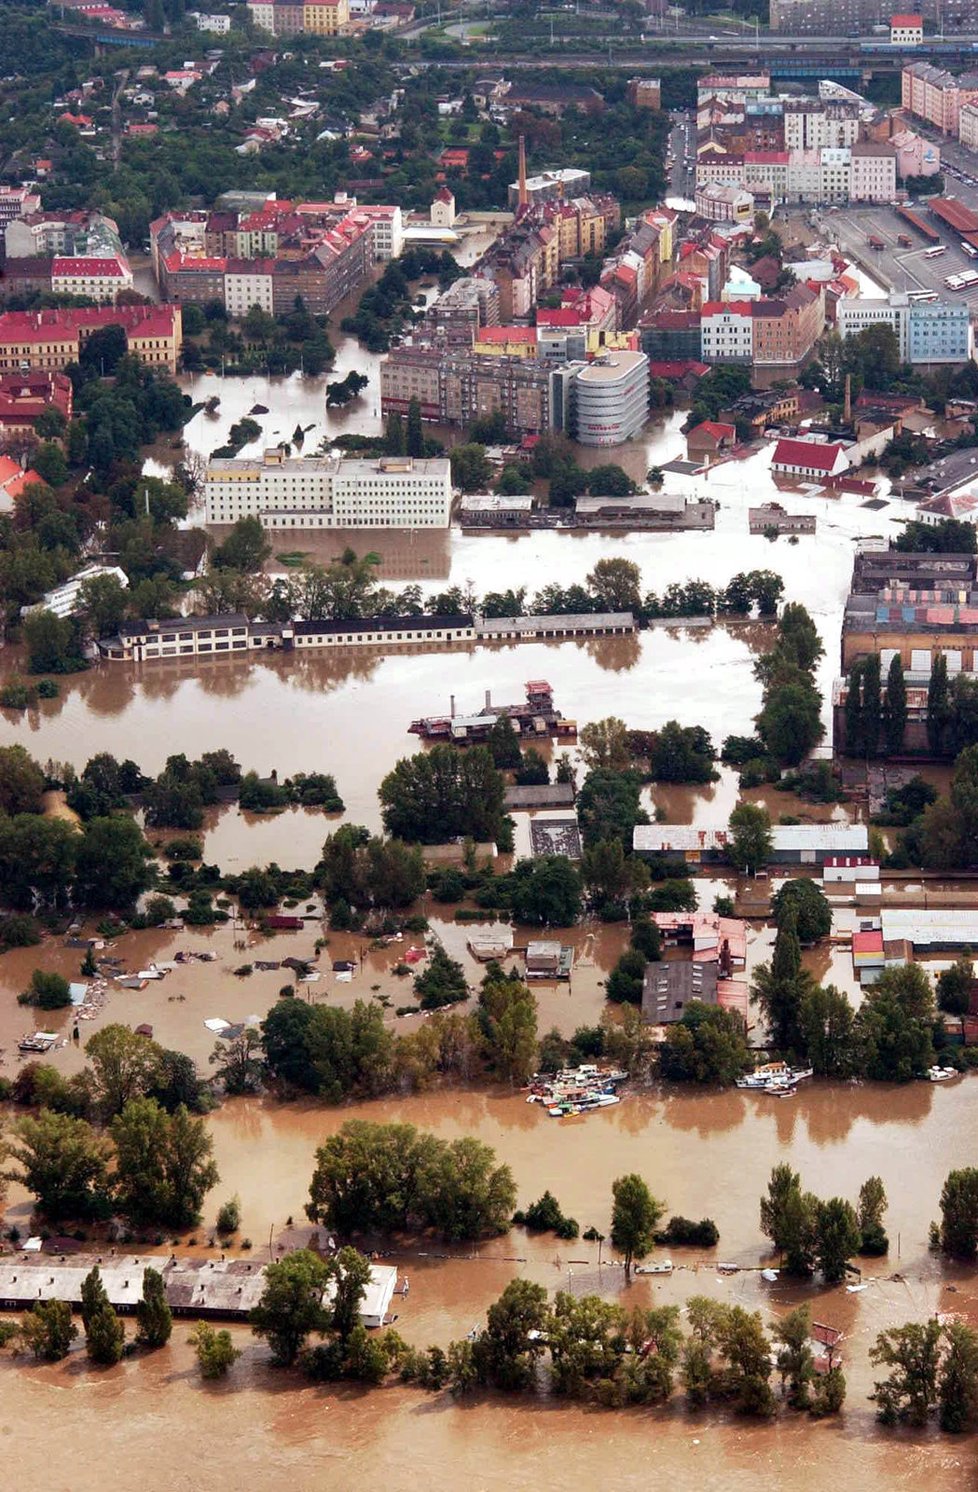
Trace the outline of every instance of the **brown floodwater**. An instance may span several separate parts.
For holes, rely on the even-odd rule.
[[[450,1485],[461,1478],[488,1489],[598,1476],[627,1488],[668,1485],[745,1489],[765,1475],[795,1492],[829,1476],[877,1489],[917,1485],[923,1475],[937,1491],[973,1484],[972,1442],[879,1431],[866,1396],[873,1382],[867,1350],[881,1328],[940,1309],[978,1320],[973,1272],[943,1266],[926,1251],[926,1233],[947,1168],[971,1161],[978,1085],[966,1080],[951,1088],[810,1085],[788,1103],[739,1093],[629,1096],[620,1107],[577,1121],[551,1121],[521,1096],[463,1092],[367,1104],[355,1110],[362,1118],[409,1120],[448,1139],[474,1132],[513,1167],[522,1203],[550,1187],[579,1222],[607,1231],[612,1177],[638,1169],[673,1211],[716,1218],[722,1241],[715,1252],[673,1251],[675,1274],[625,1286],[621,1269],[593,1244],[527,1238],[521,1230],[473,1249],[407,1248],[390,1256],[411,1286],[396,1302],[398,1330],[411,1342],[444,1342],[469,1330],[513,1276],[634,1304],[681,1303],[696,1292],[761,1311],[766,1323],[806,1299],[817,1318],[844,1329],[849,1396],[842,1420],[823,1424],[793,1418],[760,1426],[674,1406],[663,1412],[598,1412],[541,1401],[478,1400],[461,1405],[396,1387],[371,1393],[313,1388],[268,1369],[266,1352],[240,1327],[233,1334],[245,1353],[225,1385],[210,1389],[199,1382],[179,1324],[169,1349],[106,1372],[90,1370],[79,1351],[50,1369],[3,1357],[0,1368],[8,1445],[22,1484],[85,1492],[136,1463],[145,1488],[238,1488],[246,1465],[247,1485],[317,1487]],[[889,1194],[890,1257],[867,1262],[865,1292],[764,1282],[752,1267],[765,1259],[756,1206],[773,1163],[789,1160],[815,1192],[854,1196],[866,1174],[881,1174]],[[207,1209],[237,1190],[257,1258],[274,1254],[282,1238],[302,1242],[301,1213],[317,1146],[350,1112],[245,1099],[229,1103],[209,1120],[222,1179]],[[97,1416],[98,1438],[81,1459],[76,1450]],[[721,1277],[715,1259],[740,1263],[743,1272]]]
[[[412,1282],[397,1324],[411,1341],[443,1341],[470,1329],[513,1274],[637,1301],[680,1301],[700,1291],[776,1314],[802,1298],[849,1335],[850,1402],[840,1426],[796,1421],[760,1428],[712,1415],[583,1412],[573,1407],[496,1401],[463,1406],[398,1389],[367,1395],[299,1386],[272,1374],[246,1332],[235,1331],[246,1353],[226,1387],[202,1387],[179,1328],[170,1349],[107,1372],[89,1372],[79,1353],[52,1369],[0,1360],[9,1455],[23,1485],[87,1490],[136,1465],[145,1488],[329,1487],[446,1485],[461,1479],[488,1489],[599,1478],[624,1487],[746,1488],[765,1476],[794,1491],[828,1477],[886,1489],[928,1481],[940,1492],[974,1476],[967,1444],[879,1434],[872,1421],[867,1346],[883,1326],[942,1307],[975,1316],[972,1276],[940,1268],[925,1247],[946,1170],[972,1161],[978,1086],[967,1079],[946,1088],[809,1085],[788,1102],[744,1094],[632,1094],[616,1109],[558,1124],[516,1095],[464,1091],[386,1100],[356,1110],[365,1117],[409,1119],[442,1135],[479,1134],[512,1166],[524,1204],[549,1186],[581,1224],[607,1229],[613,1176],[637,1169],[674,1211],[718,1220],[721,1258],[754,1266],[762,1256],[756,1204],[774,1162],[789,1159],[815,1192],[854,1197],[867,1174],[880,1173],[890,1194],[891,1258],[873,1262],[864,1294],[763,1284],[755,1272],[719,1277],[710,1261],[624,1290],[621,1271],[589,1246],[513,1235],[450,1258],[399,1257]],[[157,772],[168,754],[229,747],[247,769],[334,772],[350,821],[378,827],[377,785],[396,760],[417,746],[410,719],[442,709],[453,692],[461,709],[520,696],[525,678],[548,677],[562,713],[582,723],[613,713],[644,729],[671,719],[704,725],[715,738],[749,731],[761,697],[751,666],[770,634],[758,625],[654,630],[633,639],[339,656],[95,668],[26,715],[0,711],[0,743],[21,742],[37,757],[81,764],[103,749]],[[720,503],[715,534],[357,535],[357,547],[381,552],[384,578],[435,587],[471,582],[477,590],[582,580],[599,557],[634,558],[649,590],[701,575],[722,586],[736,570],[772,567],[813,614],[827,647],[820,680],[825,693],[837,668],[839,623],[856,540],[891,532],[901,505],[868,511],[854,498],[783,497],[788,509],[815,511],[819,534],[792,545],[747,536],[746,507],[774,495],[769,448],[698,478],[669,476],[668,489],[714,496]],[[203,1020],[264,1015],[286,980],[281,970],[234,975],[245,962],[311,954],[322,924],[313,919],[302,931],[264,940],[241,926],[125,935],[115,949],[132,970],[183,952],[217,952],[215,962],[188,962],[142,991],[113,990],[82,1038],[108,1019],[150,1023],[158,1040],[191,1053],[203,1071],[215,1042]],[[242,1198],[243,1230],[261,1251],[302,1213],[316,1145],[352,1111],[234,1101],[209,1118],[222,1177],[206,1213],[235,1190]],[[206,455],[254,402],[269,405],[258,445],[289,437],[296,421],[309,426],[306,450],[324,434],[323,380],[196,379],[194,397],[221,396],[217,417],[199,414],[187,429],[190,448]],[[208,818],[206,856],[232,871],[256,862],[311,867],[337,818],[302,810],[262,819],[229,808]],[[332,934],[319,981],[300,987],[300,997],[342,1004],[377,997],[390,1009],[410,1001],[409,982],[392,973],[406,943],[372,947],[356,935]],[[539,987],[540,1027],[569,1031],[601,1015],[604,982],[623,945],[622,928],[583,925],[568,934],[578,950],[571,984]],[[8,1075],[17,1068],[16,1039],[36,1022],[15,1000],[37,964],[76,976],[82,955],[53,942],[0,959],[0,1039]],[[647,798],[672,820],[704,824],[725,820],[736,798],[736,779],[725,770],[715,785],[655,789]],[[356,366],[372,377],[366,397],[329,419],[329,431],[379,432],[376,362],[344,338],[333,378]],[[634,476],[683,452],[679,411],[655,419],[640,440],[613,453]],[[449,909],[426,904],[433,928],[476,983],[480,972]],[[857,995],[846,950],[827,948],[808,956],[813,970]],[[39,1018],[65,1041],[49,1058],[67,1073],[83,1062],[66,1013]],[[771,933],[750,931],[748,969],[770,954]],[[335,956],[359,961],[353,983],[339,984],[327,967]],[[768,790],[757,794],[776,815],[800,811],[796,802]],[[346,537],[329,534],[308,543],[318,559],[329,559]],[[27,1222],[24,1194],[11,1188],[11,1219]],[[728,883],[702,879],[697,886],[703,906]],[[835,817],[847,810],[803,807],[805,817]],[[20,666],[17,649],[5,650],[3,673]],[[851,927],[855,912],[841,908],[836,926]]]

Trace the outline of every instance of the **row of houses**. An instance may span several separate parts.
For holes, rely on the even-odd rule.
[[[176,373],[182,341],[182,317],[179,305],[166,304],[145,306],[58,308],[27,312],[0,312],[0,373],[57,373],[78,360],[82,347],[90,335],[109,326],[121,326],[125,333],[128,351],[152,366]]]

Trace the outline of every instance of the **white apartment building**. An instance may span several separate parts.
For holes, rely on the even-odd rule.
[[[753,321],[751,305],[746,302],[732,302],[719,307],[710,304],[710,314],[703,316],[701,324],[701,361],[708,363],[733,363],[750,365],[753,357]]]
[[[786,100],[783,117],[786,149],[790,151],[848,147],[855,143],[859,135],[859,104],[844,100],[824,100],[816,98]]]
[[[971,150],[978,150],[978,104],[969,103],[961,106],[959,113],[959,140],[962,145]]]
[[[853,145],[850,150],[851,160],[851,179],[850,186],[851,200],[857,202],[889,203],[895,198],[897,171],[896,151],[889,144],[865,142]]]
[[[198,30],[222,34],[227,34],[230,30],[230,15],[218,13],[210,14],[195,12],[188,13],[195,21]]]
[[[119,258],[79,258],[55,257],[52,262],[51,285],[52,293],[88,297],[100,304],[115,304],[119,292],[133,289],[133,276],[127,262]]]
[[[224,277],[226,310],[233,317],[244,317],[254,304],[270,314],[273,312],[273,278],[270,268],[243,261],[240,269],[228,269]]]
[[[232,524],[242,517],[257,516],[266,527],[277,529],[362,528],[446,528],[450,521],[452,497],[450,463],[447,458],[424,460],[401,457],[383,457],[373,460],[320,457],[286,457],[276,448],[259,458],[211,459],[206,472],[204,489],[206,521],[213,524]]]

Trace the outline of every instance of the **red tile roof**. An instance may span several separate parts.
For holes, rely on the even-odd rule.
[[[125,277],[123,267],[117,259],[102,258],[68,257],[55,257],[52,263],[52,276],[63,276],[120,278]]]
[[[782,437],[778,442],[774,453],[773,464],[778,465],[802,467],[831,472],[843,447],[838,443],[817,443]]]

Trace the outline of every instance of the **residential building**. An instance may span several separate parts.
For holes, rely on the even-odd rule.
[[[920,45],[923,41],[923,17],[919,14],[897,14],[890,17],[890,39],[891,45],[900,46],[913,46]]]
[[[967,73],[955,78],[952,74],[929,63],[912,63],[901,71],[901,100],[903,109],[932,124],[945,135],[957,137],[959,130],[959,112],[962,105],[978,101],[978,74]]]
[[[901,361],[928,366],[964,364],[972,356],[973,338],[968,305],[963,301],[913,302],[906,292],[892,292],[888,299],[842,298],[836,307],[836,325],[841,337],[856,335],[867,327],[882,323],[892,327],[897,337]]]
[[[753,358],[753,309],[751,301],[735,302],[708,302],[702,307],[700,356],[705,363],[750,365]]]
[[[42,483],[42,478],[31,468],[24,468],[20,462],[7,455],[0,454],[0,514],[10,514],[13,510],[16,499],[29,484]]]
[[[227,34],[230,30],[230,16],[226,14],[212,13],[188,12],[188,17],[194,20],[199,31],[211,32],[217,34]]]
[[[242,517],[257,516],[267,527],[281,529],[341,528],[443,528],[449,526],[452,497],[450,464],[446,457],[427,460],[397,457],[363,460],[322,457],[286,457],[279,449],[265,451],[263,458],[212,458],[205,473],[204,494],[207,523],[232,524]]]
[[[736,443],[736,427],[732,424],[710,420],[701,422],[686,434],[687,458],[692,461],[697,460],[708,462],[723,452],[733,448]]]
[[[761,100],[770,95],[771,75],[766,72],[756,72],[749,74],[710,74],[697,79],[697,104],[701,105],[715,98],[742,103]]]
[[[684,361],[690,359],[700,360],[702,343],[701,328],[701,316],[699,311],[664,308],[652,312],[643,317],[638,326],[641,348],[652,361]]]
[[[695,191],[695,205],[697,214],[709,221],[746,224],[752,223],[754,211],[754,196],[743,187],[710,182],[703,185],[697,185]]]
[[[51,309],[33,312],[8,312],[0,314],[0,372],[22,372],[34,370],[56,372],[77,361],[83,341],[94,331],[108,326],[119,325],[125,330],[128,350],[148,364],[176,374],[182,339],[181,307],[167,304],[149,306]]]
[[[908,129],[902,129],[890,136],[889,144],[896,151],[898,179],[936,175],[941,169],[941,154],[939,145]],[[976,139],[978,139],[978,112],[974,105],[964,105],[959,112],[959,126],[964,111],[969,111],[969,120],[974,115],[976,127]]]
[[[856,142],[849,147],[851,166],[850,200],[854,202],[888,203],[894,200],[896,189],[897,167],[897,153],[890,143]]]
[[[584,445],[599,446],[619,445],[637,435],[647,421],[649,405],[648,358],[642,352],[616,351],[602,353],[589,363],[577,365],[572,384],[573,432],[578,442]]]
[[[436,337],[441,337],[452,343],[471,346],[475,332],[481,327],[499,325],[499,292],[494,282],[488,279],[467,276],[456,281],[430,305],[426,314],[426,322]]]
[[[73,406],[73,387],[69,378],[61,372],[33,372],[0,374],[0,432],[5,436],[24,433],[33,429],[39,417],[47,409],[57,410],[67,423],[71,418]]]
[[[959,140],[962,145],[971,150],[978,150],[978,103],[966,103],[959,108]]]
[[[407,413],[412,397],[418,400],[424,420],[466,427],[475,420],[501,410],[509,430],[518,435],[537,434],[564,426],[554,407],[554,370],[538,361],[506,356],[480,357],[471,352],[441,346],[410,344],[394,349],[381,363],[381,414]]]
[[[12,220],[25,217],[39,211],[41,203],[40,196],[31,185],[16,186],[0,186],[0,231]]]
[[[314,35],[331,36],[339,34],[341,28],[349,23],[349,0],[306,0],[303,9],[303,30]]]

